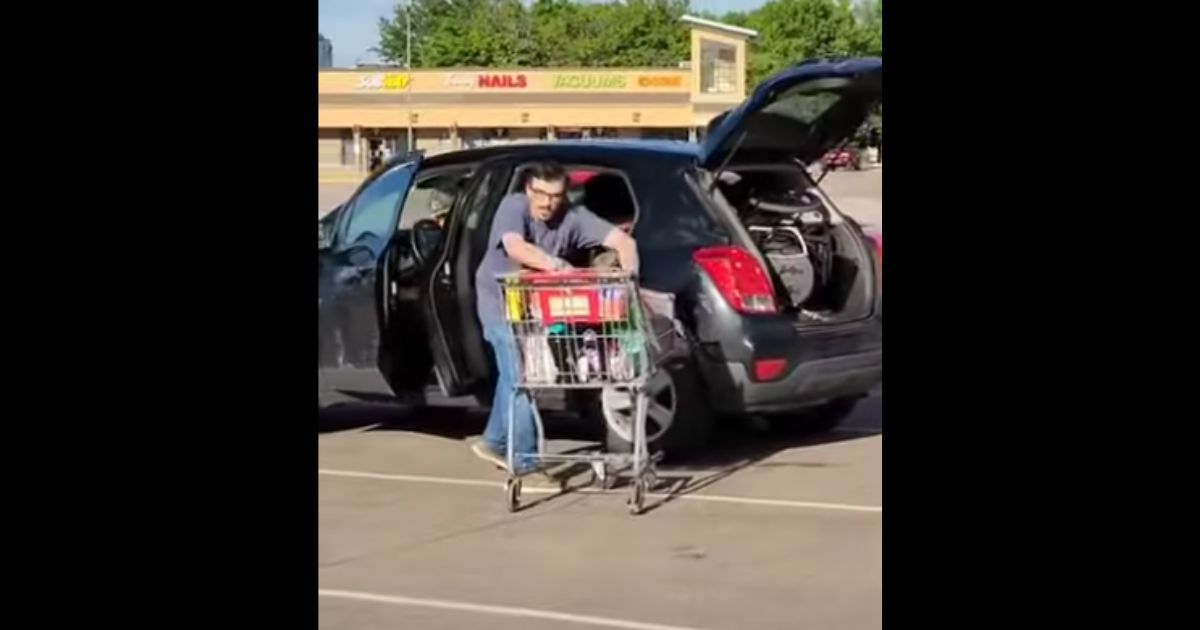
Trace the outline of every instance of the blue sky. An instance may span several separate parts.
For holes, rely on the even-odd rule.
[[[318,23],[320,32],[332,41],[334,49],[334,65],[340,67],[350,67],[360,58],[372,58],[366,50],[377,44],[377,22],[379,17],[390,16],[397,0],[318,0]],[[692,0],[692,6],[698,10],[706,10],[721,13],[731,10],[744,10],[761,5],[765,0]]]

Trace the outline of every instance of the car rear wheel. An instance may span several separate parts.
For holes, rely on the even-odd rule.
[[[646,432],[651,452],[664,451],[666,456],[672,458],[685,455],[706,446],[713,432],[714,420],[706,393],[701,386],[698,372],[693,363],[687,360],[676,360],[661,367],[647,383],[648,397]],[[605,426],[607,447],[610,452],[629,452],[632,448],[634,405],[634,397],[630,389],[613,387],[601,390],[598,405],[590,405],[601,417]]]

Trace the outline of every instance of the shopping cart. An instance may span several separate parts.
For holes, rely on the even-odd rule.
[[[508,422],[507,459],[509,475],[504,487],[508,510],[515,511],[520,505],[522,475],[513,474],[515,458],[521,455],[534,464],[534,473],[557,464],[585,462],[591,466],[594,482],[608,489],[617,478],[629,476],[631,492],[628,503],[631,514],[639,514],[656,479],[655,464],[663,454],[649,455],[646,436],[647,394],[644,387],[654,368],[661,341],[649,325],[640,290],[629,272],[572,270],[565,272],[519,272],[499,276],[504,314],[516,352],[515,381],[516,393],[529,398],[537,434],[537,452],[526,456],[514,453],[514,423]],[[550,454],[546,452],[543,422],[536,403],[536,390],[561,389],[597,389],[610,387],[628,390],[634,401],[632,448],[628,453],[593,452],[573,454]],[[507,412],[512,419],[516,397]]]

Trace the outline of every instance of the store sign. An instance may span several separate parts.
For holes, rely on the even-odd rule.
[[[445,82],[446,87],[460,89],[523,89],[529,86],[526,74],[466,74],[456,73],[447,76]]]
[[[475,87],[477,83],[477,76],[469,74],[451,74],[446,77],[445,83],[446,87],[464,89],[469,89]]]
[[[568,74],[567,74],[559,74],[554,77],[553,85],[554,89],[596,89],[601,90],[624,89],[628,86],[627,76],[621,75]]]
[[[407,89],[410,83],[410,75],[401,73],[388,73],[386,74],[372,74],[363,76],[356,87],[359,90],[370,90],[397,91]]]
[[[481,74],[478,78],[478,87],[487,89],[500,88],[523,89],[527,87],[528,83],[527,78],[525,74]]]
[[[678,88],[683,86],[683,77],[680,75],[645,75],[638,77],[637,82],[638,86],[644,88]]]

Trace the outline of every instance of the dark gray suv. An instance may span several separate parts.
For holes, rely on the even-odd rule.
[[[372,175],[322,229],[319,250],[320,371],[330,374],[345,370],[377,370],[399,396],[422,390],[433,377],[448,396],[474,394],[487,402],[495,368],[475,314],[474,272],[482,257],[493,214],[504,195],[522,188],[525,167],[547,158],[565,164],[572,172],[571,196],[614,224],[632,224],[642,263],[640,281],[644,287],[673,296],[689,351],[670,361],[653,381],[648,431],[653,445],[675,455],[707,444],[717,415],[806,412],[832,426],[882,380],[882,242],[837,210],[805,168],[852,135],[882,98],[882,60],[870,58],[800,63],[764,81],[744,103],[713,121],[702,144],[646,141],[568,141],[487,147],[389,163]],[[563,401],[606,427],[610,448],[626,448],[629,436],[631,394],[616,388]]]

